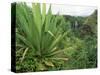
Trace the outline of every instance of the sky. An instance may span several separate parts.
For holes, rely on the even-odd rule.
[[[71,5],[61,5],[55,4],[51,4],[52,13],[55,14],[60,13],[58,14],[65,15],[78,16],[87,16],[91,15],[94,11],[94,10],[98,8],[94,6],[85,6]],[[48,11],[50,4],[46,4],[46,13]],[[28,3],[29,6],[31,6],[31,3]],[[42,4],[41,5],[42,7]]]
[[[59,14],[67,15],[78,16],[87,16],[92,14],[96,8],[97,7],[89,6],[83,6],[69,5],[52,5],[52,12],[55,14],[59,12]]]

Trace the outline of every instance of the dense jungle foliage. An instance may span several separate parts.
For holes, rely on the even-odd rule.
[[[42,4],[42,11],[39,3],[32,3],[32,8],[27,6],[26,3],[17,3],[16,8],[16,68],[17,72],[23,72],[42,71],[49,71],[60,70],[77,69],[92,68],[96,68],[97,66],[97,10],[96,10],[89,16],[84,17],[80,16],[61,15],[57,14],[58,15],[53,15],[52,10],[51,11],[52,4],[49,8],[48,12],[46,14],[46,4]]]

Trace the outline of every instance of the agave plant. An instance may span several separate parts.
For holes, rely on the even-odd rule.
[[[59,43],[61,43],[63,38],[66,36],[67,32],[61,32],[61,28],[59,26],[64,24],[64,21],[63,16],[59,16],[53,15],[51,9],[51,4],[50,6],[47,13],[46,12],[46,4],[42,4],[42,8],[41,5],[38,3],[32,3],[32,8],[28,7],[27,4],[23,3],[17,3],[16,10],[16,25],[17,23],[16,30],[16,59],[17,57],[16,62],[17,62],[16,65],[17,65],[16,68],[18,70],[20,69],[19,66],[20,64],[24,64],[25,61],[27,61],[27,58],[31,58],[28,60],[32,60],[32,62],[31,64],[25,63],[29,65],[28,66],[32,64],[34,66],[31,68],[32,69],[27,71],[36,71],[49,70],[48,67],[53,68],[58,65],[55,65],[60,61],[64,62],[68,60],[68,59],[64,54],[64,50],[67,48],[61,48],[59,47]],[[23,67],[20,68],[22,69]]]

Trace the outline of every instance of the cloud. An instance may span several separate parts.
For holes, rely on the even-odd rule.
[[[58,4],[60,5],[55,4],[51,4],[52,12],[54,14],[58,14],[58,13],[62,15],[66,15],[79,16],[86,16],[90,15],[95,11],[93,10],[97,9],[97,7],[91,6],[85,6],[71,5],[62,5]],[[50,4],[46,4],[46,13],[48,11]],[[32,3],[27,3],[29,7],[30,6],[31,6]],[[42,4],[41,5],[42,7]]]
[[[78,16],[86,16],[91,15],[94,11],[94,10],[98,8],[91,6],[82,6],[68,5],[52,5],[52,10],[54,14],[57,14],[59,11],[59,14],[67,15]]]

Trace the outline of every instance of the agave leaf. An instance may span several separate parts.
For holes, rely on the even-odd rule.
[[[43,65],[45,64],[39,63],[37,63],[36,69],[39,71],[47,70],[47,68]]]
[[[49,50],[51,50],[61,39],[62,35],[59,35],[53,42],[50,47]]]
[[[47,32],[51,35],[51,36],[55,38],[54,34],[50,31]]]
[[[54,16],[54,14],[51,18],[50,23],[49,30],[53,32],[51,33],[56,33],[57,29],[57,26],[58,16]]]
[[[33,25],[37,25],[36,26],[39,32],[39,35],[41,35],[42,24],[41,26],[42,22],[42,18],[41,15],[40,4],[38,3],[34,4],[36,3],[32,3],[32,10],[33,8],[32,12],[33,10],[33,15],[35,24]],[[38,22],[37,23],[37,21],[38,21]]]
[[[59,44],[59,41],[62,41],[60,40],[66,36],[68,32],[66,32],[62,35],[60,34],[59,36],[55,38],[55,39],[51,45],[49,49],[52,50],[53,47],[57,45],[58,42]]]
[[[42,8],[42,27],[43,25],[45,20],[46,12],[46,5],[47,4],[43,3]]]
[[[24,37],[21,35],[17,33],[16,35],[17,37],[18,38],[26,45],[30,47],[31,47],[31,45],[29,41]]]
[[[15,52],[18,53],[24,49],[25,48],[20,48],[20,49]]]
[[[51,5],[50,6],[48,12],[46,16],[46,20],[45,29],[46,33],[49,29],[50,23],[51,18],[52,18]]]
[[[21,5],[20,3],[16,8],[16,12],[17,16],[16,15],[18,22],[21,24],[18,24],[19,28],[23,28],[22,29],[27,35],[29,33],[28,28],[28,24],[26,20],[24,14],[25,16],[25,13],[22,6]]]
[[[60,58],[58,57],[56,58],[50,58],[48,59],[58,60],[62,60],[67,61],[69,59],[67,58],[63,58],[65,57]]]
[[[58,42],[62,40],[61,39],[67,35],[67,33],[66,31],[63,35],[59,34],[61,35],[57,36],[51,45],[49,49],[49,50],[53,50],[51,49],[56,45],[58,44],[56,43],[60,43]]]
[[[51,5],[51,3],[48,11],[48,15],[52,14]]]
[[[65,47],[64,49],[59,49],[56,47],[53,48],[53,49],[47,52],[49,54],[44,55],[48,57],[52,57],[58,54],[59,54],[63,53],[67,50],[69,49]]]
[[[24,45],[20,44],[16,43],[16,47],[27,47]]]
[[[29,43],[30,41],[30,45],[34,47],[35,48],[37,49],[35,50],[39,50],[40,48],[39,42],[40,44],[39,40],[40,42],[39,32],[37,26],[38,25],[35,25],[33,17],[32,12],[30,12],[30,11],[26,5],[24,4],[21,5],[20,3],[17,8],[17,21],[18,19],[20,24],[18,24],[20,29],[18,30],[21,31],[21,29],[24,31],[25,38],[26,38]],[[21,33],[23,32],[19,32]],[[34,40],[33,38],[34,36]],[[23,35],[22,34],[22,36],[23,36]]]
[[[21,61],[22,63],[28,50],[28,48],[26,48],[22,56]]]
[[[45,65],[48,66],[54,67],[54,64],[50,61],[44,61]]]

